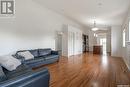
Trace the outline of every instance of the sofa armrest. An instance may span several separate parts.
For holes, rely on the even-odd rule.
[[[0,83],[0,87],[49,87],[50,74],[49,73],[47,68],[45,68],[41,70],[32,71],[27,73],[14,78],[1,82]]]
[[[59,55],[59,52],[57,51],[51,51],[51,53],[55,55]]]

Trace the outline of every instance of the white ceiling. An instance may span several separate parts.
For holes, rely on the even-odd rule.
[[[94,21],[95,20],[96,20],[98,27],[99,25],[102,26],[109,26],[118,25],[122,25],[123,22],[125,18],[128,11],[128,9],[130,4],[130,0],[35,0],[33,1],[37,2],[42,5],[53,10],[54,10],[67,16],[78,22],[87,26],[92,26]]]

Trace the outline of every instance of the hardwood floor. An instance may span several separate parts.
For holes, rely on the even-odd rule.
[[[106,56],[94,55],[90,53],[86,53],[84,54],[75,56],[69,57],[71,58],[62,57],[59,62],[54,64],[48,65],[46,66],[49,68],[51,77],[50,86],[51,87],[130,87],[130,74],[122,58],[116,58],[108,56]],[[118,85],[127,85],[125,86],[116,86]]]

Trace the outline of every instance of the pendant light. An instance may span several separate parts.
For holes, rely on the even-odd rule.
[[[93,26],[92,31],[96,31],[99,30],[96,26],[96,21],[94,21],[94,28]]]

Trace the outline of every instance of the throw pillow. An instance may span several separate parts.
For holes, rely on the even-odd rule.
[[[25,60],[35,59],[34,58],[34,56],[28,51],[23,51],[25,52],[20,52],[17,54],[25,58]]]
[[[20,64],[21,66],[21,62],[17,59],[10,55],[5,55],[7,56],[1,56],[0,58],[0,62],[1,66],[2,66],[8,70],[11,71],[15,70]]]

